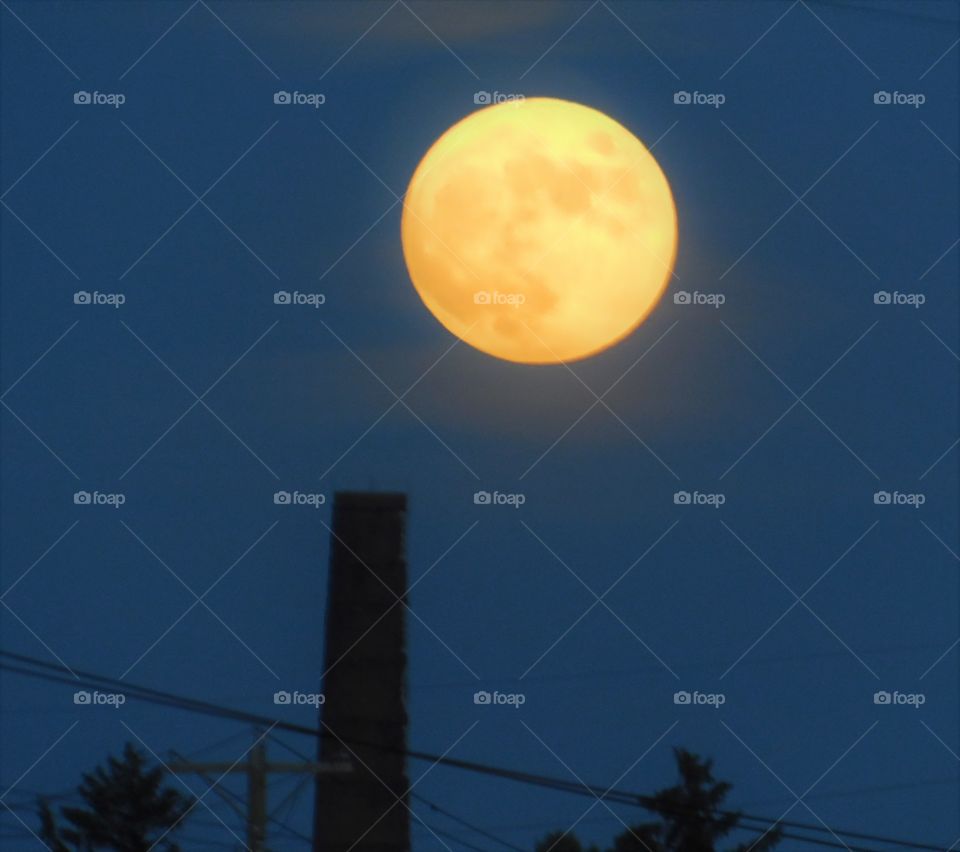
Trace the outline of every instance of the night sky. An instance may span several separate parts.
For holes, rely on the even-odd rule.
[[[949,846],[960,838],[958,503],[958,24],[953,2],[648,2],[62,3],[10,1],[2,6],[2,552],[1,648],[304,725],[316,724],[313,707],[276,708],[273,692],[319,689],[331,503],[337,489],[408,493],[410,746],[424,751],[649,794],[675,781],[672,746],[714,757],[717,776],[735,784],[729,804],[758,812]],[[620,345],[572,365],[528,366],[497,360],[456,341],[425,309],[406,274],[400,242],[401,194],[432,141],[475,108],[476,91],[564,98],[608,113],[651,147],[673,189],[680,227],[675,276],[657,309]],[[32,793],[61,793],[128,739],[152,751],[235,761],[252,742],[251,727],[129,701],[123,708],[75,706],[71,687],[2,674],[2,800],[33,828]],[[603,844],[646,813],[569,796],[411,761],[415,793],[525,848],[558,827]],[[201,806],[185,828],[186,848],[239,843]],[[281,820],[309,834],[313,791],[302,789]],[[42,848],[7,809],[0,824],[11,849]],[[476,690],[524,695],[523,707],[474,705]],[[494,848],[415,801],[412,808],[430,824]],[[523,506],[474,504],[481,490],[524,495]],[[326,496],[321,506],[274,504],[279,490]],[[277,291],[324,295],[322,306],[274,304]],[[277,90],[325,95],[323,105],[273,103]],[[721,106],[675,103],[676,92],[724,95]],[[203,800],[242,836],[242,822],[213,793]],[[79,491],[124,497],[122,506],[75,504]],[[723,706],[675,704],[680,691],[724,697]],[[675,503],[676,492],[723,496],[722,505]],[[74,103],[74,92],[123,95],[124,103]],[[278,806],[301,778],[273,780],[270,803]],[[436,836],[416,825],[415,850],[443,850]],[[274,849],[305,849],[303,841],[272,827]],[[923,698],[923,705],[874,703],[882,691]],[[723,295],[723,305],[684,304],[683,293]],[[311,756],[316,742],[285,733],[279,739]]]

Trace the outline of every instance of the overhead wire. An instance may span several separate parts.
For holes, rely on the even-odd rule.
[[[24,655],[0,650],[0,655],[44,669],[38,671],[0,661],[0,669],[59,683],[101,686],[105,684],[120,686],[129,697],[200,713],[256,724],[274,730],[283,730],[313,737],[325,736],[320,730],[261,716],[208,702],[129,683],[95,673],[75,670]],[[402,748],[401,753],[410,758],[573,794],[586,795],[622,804],[647,807],[655,801],[649,796],[473,762]],[[719,816],[736,815],[740,820],[766,823],[767,829],[780,828],[783,837],[793,836],[783,832],[783,828],[794,829],[874,841],[913,849],[943,852],[946,847],[833,827],[780,819],[728,810],[717,810]],[[839,845],[829,840],[796,836],[793,838],[828,846]],[[399,751],[381,745],[352,741],[354,746],[375,748],[385,751]],[[862,847],[840,845],[854,852],[876,852]],[[751,832],[761,830],[756,826],[741,826]]]

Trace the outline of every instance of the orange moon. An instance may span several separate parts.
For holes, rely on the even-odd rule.
[[[480,109],[451,127],[429,149],[415,171],[404,199],[401,229],[404,258],[415,289],[430,312],[451,333],[482,352],[508,361],[536,364],[556,363],[582,359],[612,346],[631,333],[655,306],[668,284],[676,254],[677,215],[669,183],[649,150],[625,127],[597,110],[561,99],[533,98],[506,102]]]

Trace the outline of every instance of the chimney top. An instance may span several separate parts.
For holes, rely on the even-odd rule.
[[[334,493],[334,502],[336,506],[349,508],[370,509],[381,509],[393,511],[406,511],[406,494],[399,492],[340,491]]]

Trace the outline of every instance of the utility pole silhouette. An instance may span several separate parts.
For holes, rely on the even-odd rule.
[[[245,773],[247,777],[246,844],[250,852],[266,852],[268,812],[268,782],[270,774],[281,773],[342,774],[353,772],[352,764],[346,762],[336,763],[308,762],[269,762],[265,734],[257,730],[255,734],[255,742],[244,762],[190,762],[176,752],[171,752],[175,760],[167,765],[167,769],[174,774],[194,773],[200,775],[207,784],[222,796],[217,786],[222,776],[234,773]],[[236,811],[236,804],[226,799]]]

